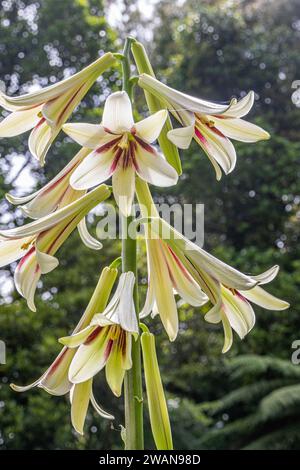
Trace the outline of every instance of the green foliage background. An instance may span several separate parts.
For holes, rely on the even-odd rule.
[[[291,363],[292,343],[299,338],[300,321],[299,174],[299,109],[291,102],[292,82],[299,78],[300,3],[296,0],[243,0],[230,3],[223,0],[205,1],[187,0],[177,9],[175,0],[164,0],[157,3],[152,21],[143,22],[139,10],[139,2],[126,1],[122,25],[114,30],[106,23],[105,12],[110,3],[99,0],[4,0],[0,13],[0,75],[10,93],[21,93],[32,82],[47,84],[64,76],[64,70],[77,71],[103,51],[119,50],[122,46],[117,38],[133,32],[143,37],[146,29],[153,35],[147,46],[158,75],[172,86],[207,99],[224,101],[254,88],[257,100],[249,118],[272,133],[271,141],[253,145],[237,144],[238,162],[234,172],[217,183],[210,163],[195,144],[182,155],[184,172],[177,187],[164,192],[164,197],[183,203],[205,203],[205,247],[221,258],[246,272],[259,273],[273,264],[281,265],[281,273],[268,290],[292,303],[288,312],[269,312],[256,307],[257,325],[242,343],[237,337],[231,352],[224,357],[221,353],[223,334],[220,327],[205,323],[201,311],[184,306],[180,310],[180,335],[171,345],[157,320],[150,327],[158,336],[159,359],[167,392],[176,449],[300,449],[300,367]],[[100,269],[118,254],[119,244],[107,242],[103,250],[95,254],[80,244],[75,232],[59,253],[60,267],[43,278],[38,290],[37,313],[32,313],[17,295],[4,292],[1,298],[0,334],[7,347],[7,364],[1,365],[0,406],[0,449],[93,449],[122,448],[119,425],[123,423],[123,401],[112,398],[101,375],[96,380],[95,393],[99,401],[117,416],[113,427],[89,412],[84,438],[71,430],[68,399],[50,396],[40,389],[17,395],[9,389],[9,382],[29,383],[41,375],[59,350],[57,338],[69,333],[82,313],[94,288]],[[29,156],[26,135],[10,140],[0,140],[1,195],[16,186],[20,160],[42,184],[71,158],[77,147],[62,136],[50,151],[45,171],[41,171]],[[99,122],[105,96],[120,85],[118,71],[97,82],[72,119]],[[3,202],[0,206],[1,223],[23,223],[21,214]],[[145,292],[145,253],[141,245],[141,292]],[[4,290],[11,275],[10,268],[5,268],[1,274],[1,285]],[[145,111],[142,93],[137,91],[136,102],[142,115]],[[154,446],[148,429],[146,436],[147,449]],[[90,221],[93,230],[98,217],[94,216]]]

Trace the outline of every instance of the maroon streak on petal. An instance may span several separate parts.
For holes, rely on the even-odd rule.
[[[200,141],[205,145],[207,144],[207,140],[206,139],[195,125],[195,134]]]
[[[84,83],[83,83],[72,96],[66,104],[65,106],[59,115],[56,122],[57,122],[57,125],[63,118],[64,114],[68,107],[75,99],[78,94],[83,87],[84,85]]]
[[[209,300],[214,299],[215,302],[217,302],[217,298],[216,298],[214,293],[201,274],[201,272],[199,272],[199,268],[197,268],[197,267],[187,255],[185,255],[185,257],[190,264],[196,271],[201,279],[206,288],[209,292],[211,297],[208,297],[211,299]],[[212,275],[208,273],[208,274],[212,279],[213,281],[217,282],[218,285],[220,285],[220,282],[215,279]]]
[[[46,372],[46,376],[51,375],[53,374],[59,365],[62,361],[64,357],[68,350],[68,349],[69,348],[65,347],[58,356],[50,367],[47,373]]]
[[[111,173],[113,173],[115,171],[121,157],[123,153],[123,149],[119,147],[118,148],[116,152],[110,169]]]
[[[134,139],[140,144],[143,149],[150,153],[155,154],[156,152],[154,148],[149,144],[142,139],[136,135],[134,135]]]
[[[236,289],[235,294],[240,300],[241,300],[248,304],[249,304],[248,300],[237,290]]]
[[[104,357],[105,361],[107,361],[109,356],[111,352],[114,341],[113,339],[109,339],[109,340],[105,349],[104,353]]]
[[[130,153],[131,157],[132,163],[136,171],[139,171],[139,168],[135,153],[136,151],[137,146],[136,142],[132,141],[130,141],[129,146]]]
[[[107,127],[103,127],[104,131],[112,135],[120,135],[112,131],[108,128]]]
[[[62,229],[56,237],[52,242],[50,246],[48,247],[47,252],[49,255],[51,251],[51,250],[57,241],[63,234],[68,228],[69,226],[72,222],[77,216],[76,214],[70,221],[68,221],[67,225],[62,228]],[[44,233],[45,234],[53,228],[53,226],[48,229],[40,233],[38,236],[39,239],[43,237]]]
[[[210,127],[211,126],[207,125],[210,129],[220,137],[226,139],[226,136],[220,131],[215,127],[214,126]]]
[[[168,249],[173,258],[183,274],[188,280],[190,280],[190,276],[187,270],[179,259],[178,257],[172,249],[173,248],[171,248],[167,246]]]
[[[32,246],[29,251],[27,251],[25,255],[20,260],[16,269],[16,271],[21,269],[22,266],[30,256],[34,254],[35,250],[35,248],[36,247]]]
[[[39,121],[34,128],[34,130],[37,130],[46,120],[43,116]]]
[[[112,140],[104,144],[96,149],[96,153],[101,153],[106,151],[113,147],[116,143],[120,141],[121,137],[119,137],[117,138]]]
[[[86,345],[87,345],[94,341],[100,332],[101,332],[102,328],[101,326],[97,326],[87,338],[83,344]]]

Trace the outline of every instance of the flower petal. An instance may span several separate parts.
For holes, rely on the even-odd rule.
[[[242,340],[248,332],[252,329],[255,323],[255,315],[253,310],[249,302],[242,296],[238,294],[233,294],[227,289],[223,287],[222,293],[224,312],[229,321],[231,326],[237,333]]]
[[[170,279],[168,268],[166,262],[165,262],[160,240],[149,240],[147,242],[148,247],[149,259],[150,264],[149,269],[157,306],[160,317],[166,331],[169,337],[170,341],[174,341],[176,338],[178,330],[178,318],[176,302],[174,296],[172,283]]]
[[[113,194],[121,213],[126,217],[130,216],[132,209],[132,204],[134,196],[135,190],[135,172],[132,166],[128,166],[127,168],[119,167],[114,171],[112,178]]]
[[[95,329],[95,327],[91,325],[90,325],[77,332],[72,334],[71,336],[63,337],[59,339],[59,342],[69,348],[76,348],[85,342],[87,339]]]
[[[84,83],[93,75],[95,80],[104,70],[115,62],[113,54],[109,52],[105,54],[89,65],[75,74],[61,81],[47,87],[41,89],[34,92],[15,97],[10,97],[1,92],[0,97],[0,105],[6,109],[13,110],[35,106],[55,98],[69,90],[72,87],[76,87],[80,83]]]
[[[75,351],[67,348],[63,348],[52,364],[44,374],[39,383],[38,386],[53,395],[58,396],[64,395],[70,391],[72,385],[68,378],[68,370],[71,362],[75,353]]]
[[[214,116],[214,124],[217,129],[223,134],[229,138],[237,140],[242,142],[246,142],[250,143],[252,142],[256,142],[260,140],[266,140],[270,138],[269,132],[264,131],[261,127],[238,118],[234,119],[221,119]]]
[[[39,114],[41,107],[36,107],[26,110],[13,112],[3,119],[0,123],[0,137],[13,137],[28,131],[37,125],[40,120]]]
[[[183,299],[191,305],[194,306],[200,306],[209,301],[207,297],[203,292],[198,284],[197,284],[176,255],[169,249],[165,246],[164,252],[165,258],[168,264],[169,268],[170,277],[173,283],[173,285],[176,291],[181,297]]]
[[[92,236],[89,232],[87,228],[86,222],[86,218],[84,217],[79,223],[77,227],[78,229],[79,234],[82,241],[87,247],[92,249],[97,250],[101,249],[103,246],[101,242]]]
[[[20,295],[26,299],[28,307],[35,313],[36,309],[34,302],[34,297],[37,285],[41,275],[41,270],[38,265],[35,252],[35,248],[33,246],[26,254],[21,260],[18,265],[15,271],[14,276],[14,281],[16,288]]]
[[[137,149],[136,156],[137,166],[136,171],[139,176],[144,180],[154,185],[162,187],[166,187],[171,186],[176,184],[178,180],[178,175],[175,169],[166,161],[162,155],[157,152],[154,148],[149,145],[144,145],[138,144]]]
[[[20,204],[29,203],[19,208],[27,215],[33,219],[37,219],[45,216],[56,210],[63,200],[65,201],[64,194],[66,192],[69,185],[69,180],[70,176],[76,167],[90,151],[83,147],[75,156],[52,180],[39,190],[27,196],[19,197],[10,194],[6,194],[6,199],[13,204]],[[80,196],[79,191],[76,195]]]
[[[134,126],[139,136],[144,140],[149,143],[154,142],[159,136],[168,116],[167,110],[161,110],[153,114],[146,118],[134,124]]]
[[[230,105],[226,111],[222,113],[223,116],[235,118],[240,118],[246,115],[251,109],[254,103],[254,100],[255,96],[253,91],[250,91],[247,95],[238,101],[233,99]]]
[[[273,310],[284,310],[290,307],[289,303],[274,296],[258,286],[257,286],[252,289],[248,291],[241,291],[243,296],[252,302],[266,309]]]
[[[134,273],[129,271],[121,274],[120,279],[120,283],[123,276],[124,280],[123,285],[120,295],[120,298],[118,311],[119,321],[120,326],[125,330],[132,333],[138,333],[139,330],[137,320],[136,314],[133,297],[133,294],[135,282],[135,278]]]
[[[29,137],[28,143],[30,151],[33,155],[40,163],[43,166],[45,162],[45,158],[48,151],[53,141],[58,133],[58,131],[56,132],[52,131],[47,122],[42,118],[32,131]]]
[[[64,124],[62,128],[65,133],[69,136],[76,142],[81,145],[90,149],[94,149],[98,147],[101,143],[105,137],[109,137],[110,140],[112,136],[107,133],[102,125],[89,124],[83,123],[68,123]]]
[[[105,152],[100,152],[95,151],[89,154],[83,161],[76,169],[72,175],[70,179],[70,183],[73,188],[79,190],[88,189],[105,181],[110,177],[113,171],[112,167],[114,155],[111,149],[110,149]]]
[[[220,104],[200,99],[183,93],[169,87],[147,74],[141,74],[139,78],[139,85],[154,95],[162,101],[166,101],[173,104],[174,109],[180,112],[178,108],[204,114],[214,114],[224,112],[230,106],[227,104]]]
[[[277,275],[279,271],[279,266],[277,265],[275,265],[263,273],[259,275],[254,276],[250,276],[255,280],[258,281],[259,285],[265,284],[271,282]]]
[[[129,97],[125,91],[121,91],[110,94],[106,100],[104,107],[102,120],[102,124],[105,128],[114,133],[122,133],[125,131],[130,131],[134,124],[133,116],[132,111],[132,106]]]
[[[36,235],[41,232],[43,232],[57,224],[75,215],[80,214],[85,215],[94,205],[98,204],[110,195],[110,191],[106,185],[101,185],[89,192],[70,204],[48,215],[23,226],[11,229],[0,231],[0,237],[9,238],[23,238],[32,235]]]
[[[208,156],[211,161],[216,161],[227,175],[229,173],[234,169],[236,162],[236,153],[233,144],[222,134],[205,124],[197,120],[197,125],[195,131],[195,138],[196,140]]]
[[[69,369],[69,378],[72,383],[79,383],[91,378],[104,367],[110,354],[111,342],[109,332],[109,327],[100,330],[98,334],[94,335],[96,330],[91,333],[93,339],[87,338],[86,342],[79,347],[74,357]]]
[[[73,426],[77,432],[83,435],[83,429],[87,412],[91,394],[92,386],[92,379],[83,382],[75,385],[72,392],[71,415],[71,420]]]
[[[0,268],[1,268],[21,258],[25,255],[29,248],[26,248],[32,239],[32,237],[26,237],[28,238],[13,240],[6,240],[0,241]]]
[[[46,253],[44,253],[36,248],[36,259],[42,274],[46,274],[50,272],[56,268],[59,264],[59,262],[57,258],[53,256]]]
[[[139,315],[140,318],[144,318],[150,314],[153,309],[155,300],[153,284],[151,275],[149,278],[147,292],[145,302],[143,307]]]
[[[196,244],[185,238],[183,235],[168,224],[162,218],[154,218],[148,223],[151,223],[151,230],[164,239],[170,245],[174,246],[174,250],[177,255],[177,250],[185,255],[187,259],[191,261],[196,270],[197,270],[198,265],[200,270],[206,271],[214,278],[225,285],[236,289],[247,290],[255,286],[258,282],[251,277],[244,274],[215,257],[196,245]]]
[[[190,125],[185,127],[173,129],[174,130],[169,131],[167,135],[169,140],[180,149],[186,149],[190,146],[192,139],[193,138],[195,134],[194,125]]]
[[[91,403],[97,413],[102,417],[108,419],[113,420],[115,419],[114,416],[107,412],[103,410],[97,402],[92,391],[91,390],[91,395],[90,397]]]
[[[112,391],[115,396],[119,397],[121,396],[123,380],[124,380],[125,370],[121,368],[122,356],[122,350],[120,349],[117,341],[114,341],[112,349],[105,367],[106,379],[108,384]]]
[[[221,312],[221,315],[224,333],[224,343],[222,351],[222,353],[226,353],[231,347],[233,342],[233,338],[232,329],[228,320],[223,312]]]

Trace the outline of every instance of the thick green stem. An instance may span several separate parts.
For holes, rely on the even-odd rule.
[[[126,372],[124,382],[125,421],[125,427],[126,431],[125,438],[125,450],[142,450],[144,446],[143,419],[143,398],[142,381],[141,358],[141,351],[140,338],[132,341],[132,368]],[[134,292],[134,300],[137,316],[139,311],[139,306],[138,293],[136,253],[137,253],[136,240],[131,238],[128,229],[129,225],[133,217],[122,217],[122,268],[123,272],[132,271],[135,275],[136,280]],[[123,90],[126,91],[131,99],[132,87],[130,80],[130,66],[129,57],[132,39],[127,37],[123,53],[124,57],[122,60],[123,76]]]

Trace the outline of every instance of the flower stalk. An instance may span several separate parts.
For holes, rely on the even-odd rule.
[[[168,162],[172,165],[179,175],[181,175],[182,171],[181,163],[179,153],[177,148],[167,137],[168,132],[173,129],[170,117],[168,116],[158,140],[160,147]],[[155,77],[155,75],[144,46],[139,42],[134,40],[131,45],[132,52],[139,74],[145,73],[151,76]],[[149,109],[152,115],[153,114],[164,108],[158,98],[144,89],[145,98]]]
[[[142,450],[144,446],[143,419],[143,402],[142,381],[141,358],[141,351],[140,338],[138,337],[132,344],[132,368],[126,372],[124,382],[125,425],[125,450]],[[122,272],[130,271],[134,273],[136,279],[133,296],[136,311],[138,316],[139,308],[137,276],[137,265],[136,261],[137,255],[137,251],[136,240],[130,237],[128,230],[132,217],[128,217],[122,216]],[[122,61],[123,79],[123,89],[128,95],[132,100],[132,82],[130,82],[130,63],[129,59],[131,44],[134,39],[128,37],[125,42]]]

